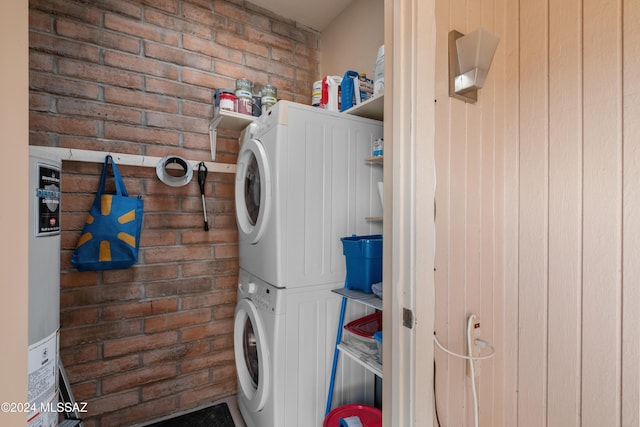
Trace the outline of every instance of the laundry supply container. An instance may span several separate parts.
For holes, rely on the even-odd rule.
[[[354,236],[341,238],[343,246],[343,251],[346,261],[346,288],[361,291],[367,293],[372,293],[371,284],[382,282],[382,235],[372,235],[360,236],[352,235]]]
[[[377,356],[378,350],[378,345],[373,337],[375,333],[382,330],[382,311],[376,311],[376,312],[354,320],[343,327],[347,333],[343,336],[344,341],[366,354]]]
[[[354,404],[349,404],[334,409],[328,414],[323,423],[323,427],[340,427],[340,419],[347,419],[350,417],[358,417],[363,427],[382,427],[382,413],[380,410],[370,406]]]

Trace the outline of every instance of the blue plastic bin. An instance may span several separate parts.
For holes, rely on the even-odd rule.
[[[367,293],[372,293],[371,285],[382,281],[382,235],[374,235],[360,236],[352,235],[354,236],[341,238],[343,246],[343,250],[346,260],[346,288],[361,291]]]

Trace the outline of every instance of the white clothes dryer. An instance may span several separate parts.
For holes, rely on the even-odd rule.
[[[239,408],[247,427],[280,427],[321,426],[323,421],[330,376],[341,298],[330,291],[336,284],[289,289],[276,288],[241,269],[239,274],[238,297],[234,323],[234,349],[239,389],[237,398]],[[334,397],[334,407],[349,403],[373,404],[374,386],[374,376],[355,362],[342,357],[336,377],[336,391]],[[361,304],[349,304],[353,309],[347,313],[347,318],[357,318],[367,313]]]
[[[280,288],[291,288],[343,282],[346,272],[340,237],[356,234],[378,234],[382,231],[380,222],[367,221],[366,217],[382,217],[382,206],[377,186],[382,180],[382,166],[374,164],[367,164],[364,159],[371,156],[372,142],[383,136],[383,127],[381,122],[280,100],[265,114],[249,125],[244,132],[238,157],[235,188],[236,213],[239,232],[239,255],[240,267],[270,284]]]

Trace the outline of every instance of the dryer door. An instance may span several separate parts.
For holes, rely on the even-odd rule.
[[[259,242],[265,230],[270,212],[271,196],[271,175],[265,149],[259,140],[249,139],[244,142],[238,155],[235,188],[236,214],[240,232],[248,239],[251,244],[255,244]]]
[[[234,331],[234,349],[237,373],[241,391],[247,400],[249,408],[252,412],[261,411],[267,399],[271,374],[270,369],[267,336],[259,313],[254,303],[248,299],[240,299],[237,305],[235,314]]]

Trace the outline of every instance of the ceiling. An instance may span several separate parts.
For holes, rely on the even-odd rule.
[[[306,0],[250,0],[250,2],[285,18],[293,20],[304,26],[322,32],[353,0],[324,0],[320,1]]]

